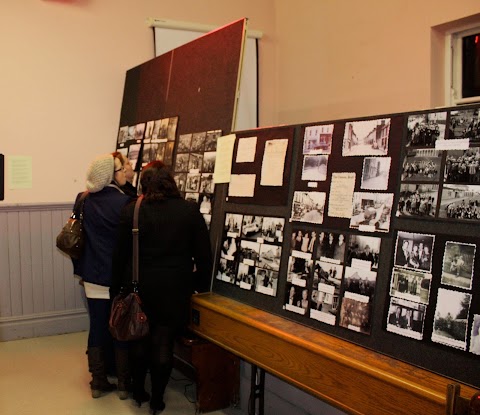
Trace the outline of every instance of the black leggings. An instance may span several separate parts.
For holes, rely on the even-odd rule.
[[[144,340],[133,342],[131,349],[131,355],[133,367],[132,374],[133,374],[134,390],[140,391],[144,391],[145,378],[148,368],[150,368],[152,389],[151,393],[153,402],[159,402],[163,401],[163,395],[169,380],[173,365],[173,348],[175,336],[174,330],[168,327],[151,324],[150,329],[150,335]]]

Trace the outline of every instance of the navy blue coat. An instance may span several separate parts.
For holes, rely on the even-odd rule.
[[[88,194],[85,200],[84,209],[84,213],[83,228],[86,235],[86,242],[82,256],[79,260],[73,260],[75,274],[80,276],[84,281],[109,287],[112,281],[112,258],[114,249],[116,245],[118,226],[122,209],[131,199],[131,198],[120,191],[117,187],[108,186],[98,192]],[[81,194],[77,195],[77,200]]]

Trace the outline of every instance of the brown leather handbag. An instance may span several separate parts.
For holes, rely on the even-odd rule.
[[[120,341],[128,341],[141,339],[149,334],[149,325],[147,317],[143,311],[141,306],[142,302],[138,293],[138,270],[139,266],[138,259],[138,212],[143,196],[142,194],[137,200],[135,205],[132,234],[133,238],[133,253],[132,276],[132,289],[128,292],[121,291],[118,295],[114,297],[111,308],[111,312],[109,322],[109,329],[113,337]]]

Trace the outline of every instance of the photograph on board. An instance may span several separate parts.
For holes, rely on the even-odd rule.
[[[343,143],[342,156],[385,156],[388,152],[388,145],[390,129],[390,118],[380,119],[361,121],[346,122]]]
[[[412,184],[402,183],[400,187],[400,192],[396,216],[412,217],[435,217],[438,197],[438,193],[439,185],[435,184]]]
[[[442,151],[431,148],[423,149],[417,149],[408,148],[402,166],[402,172],[401,179],[402,181],[423,182],[438,182],[440,178],[440,174],[442,155]]]
[[[472,281],[474,273],[474,263],[475,259],[476,245],[451,241],[447,241],[445,247],[442,270],[441,283],[445,285],[449,285],[470,290],[472,287]]]
[[[436,140],[442,140],[445,138],[446,122],[446,112],[429,112],[431,113],[415,114],[409,115],[407,123],[407,147],[435,147]]]

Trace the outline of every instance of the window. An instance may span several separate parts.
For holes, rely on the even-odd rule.
[[[468,28],[451,32],[446,34],[446,85],[447,105],[457,105],[480,102],[480,25],[476,25]]]

